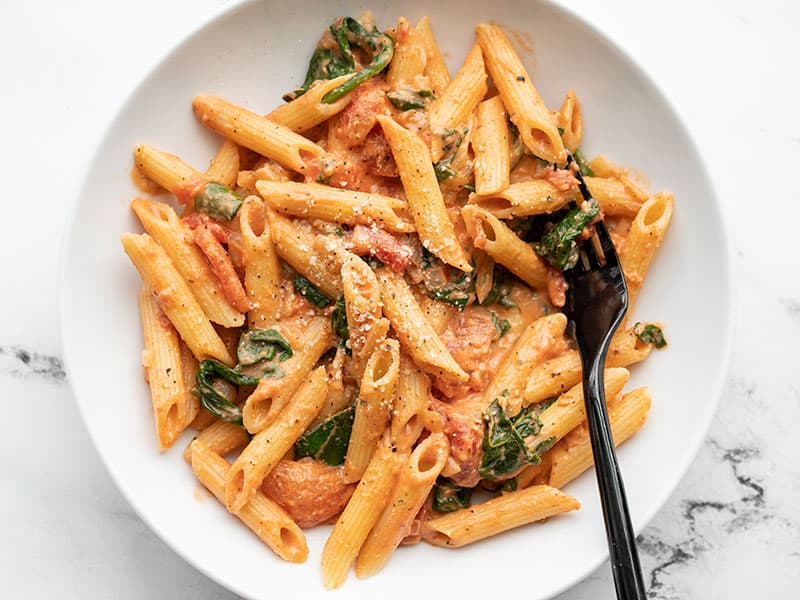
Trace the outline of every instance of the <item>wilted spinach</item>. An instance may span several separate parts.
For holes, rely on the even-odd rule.
[[[316,426],[306,431],[297,441],[295,445],[295,455],[297,459],[308,456],[334,466],[344,463],[349,443],[355,412],[355,406],[353,405],[331,416]]]

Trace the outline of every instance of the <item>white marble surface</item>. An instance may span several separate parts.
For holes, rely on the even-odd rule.
[[[719,411],[700,454],[669,502],[642,534],[641,551],[651,599],[725,598],[797,598],[800,579],[800,461],[795,431],[800,419],[800,362],[796,341],[800,332],[800,253],[793,232],[800,215],[800,199],[794,176],[800,161],[800,85],[796,71],[800,48],[800,4],[774,0],[726,2],[675,0],[657,5],[630,0],[600,3],[583,0],[568,3],[627,49],[667,92],[688,123],[707,161],[728,216],[739,298],[736,342],[730,374]],[[0,298],[0,384],[3,388],[0,514],[5,522],[0,540],[0,596],[12,598],[235,598],[180,559],[136,517],[103,468],[81,422],[60,361],[56,288],[62,227],[98,138],[132,87],[171,45],[210,15],[224,8],[224,0],[105,2],[84,0],[61,3],[38,1],[0,4],[4,33],[0,64],[4,79],[0,101],[4,120],[0,159],[6,184],[0,253],[5,291]],[[614,597],[606,564],[559,599],[582,600]]]

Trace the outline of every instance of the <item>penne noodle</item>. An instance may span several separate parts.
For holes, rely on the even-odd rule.
[[[580,354],[575,350],[570,350],[533,368],[528,376],[525,391],[525,405],[537,403],[558,395],[580,382],[582,372]],[[653,344],[641,342],[631,328],[626,330],[621,330],[613,339],[606,357],[606,367],[627,367],[645,359],[652,350]]]
[[[587,428],[577,428],[551,450],[551,463],[548,484],[559,489],[577,477],[593,465],[593,454]],[[651,397],[647,388],[640,388],[623,395],[621,399],[608,407],[608,418],[615,446],[618,446],[631,437],[644,425],[651,405]]]
[[[563,340],[568,320],[563,313],[557,313],[536,319],[523,331],[509,354],[500,366],[484,391],[481,402],[482,406],[488,407],[496,398],[509,416],[514,416],[519,413],[523,404],[525,387],[530,371],[563,346]]]
[[[632,309],[654,256],[663,241],[664,236],[671,220],[674,202],[672,194],[667,193],[659,193],[643,204],[632,223],[620,256],[620,261],[625,277],[628,289],[628,315],[632,314]]]
[[[398,338],[406,351],[421,369],[436,376],[459,381],[467,381],[469,377],[452,357],[442,341],[426,319],[407,283],[402,276],[391,272],[384,268],[376,272],[381,286],[381,295],[385,314],[389,320]]]
[[[392,413],[390,432],[392,437],[393,443],[403,450],[410,450],[411,444],[416,442],[423,429],[425,418],[425,414],[430,404],[429,394],[430,382],[428,377],[405,355],[401,355],[400,362],[400,368]]]
[[[286,167],[302,174],[306,172],[306,160],[321,156],[324,152],[322,148],[284,126],[225,100],[207,95],[198,95],[193,102],[193,107],[198,120],[205,126],[238,144],[276,161]]]
[[[431,105],[428,112],[429,116],[431,136],[431,154],[433,162],[438,162],[444,155],[443,138],[448,130],[453,130],[467,120],[468,116],[472,114],[487,91],[486,81],[487,77],[480,48],[475,44],[469,52],[462,67],[447,87]]]
[[[207,183],[205,175],[195,169],[176,156],[160,150],[152,146],[141,144],[135,148],[134,161],[137,169],[148,178],[175,195],[182,204],[191,205],[193,201],[194,193]]]
[[[573,90],[569,90],[566,95],[558,116],[559,127],[563,130],[561,137],[565,147],[570,153],[574,153],[579,147],[582,139],[583,124],[581,108],[577,96]]]
[[[230,140],[225,140],[221,145],[211,163],[206,171],[205,176],[208,181],[212,181],[220,183],[232,188],[236,187],[239,170],[239,149],[236,143]]]
[[[195,356],[199,358],[214,358],[230,366],[234,363],[224,344],[214,329],[186,283],[180,275],[164,250],[147,234],[135,234],[127,233],[120,236],[124,248],[146,285],[151,287],[160,307]]]
[[[308,549],[304,533],[282,508],[260,492],[256,492],[250,501],[236,513],[237,517],[283,560],[296,563],[303,563],[308,555]],[[221,503],[225,504],[225,490],[224,486],[230,465],[210,448],[196,439],[190,446],[192,470],[200,481]]]
[[[160,450],[163,451],[171,447],[187,425],[187,416],[186,392],[182,370],[182,361],[179,336],[172,325],[161,311],[154,298],[152,288],[144,284],[139,293],[139,302],[144,341],[144,350],[142,354],[142,361],[148,383],[150,387],[157,434]]]
[[[475,205],[490,212],[499,219],[508,219],[539,214],[548,214],[556,211],[564,207],[575,197],[571,194],[560,192],[548,182],[542,179],[536,179],[512,184],[499,192],[485,196],[472,195],[469,200],[469,205]]]
[[[246,399],[243,410],[243,423],[248,432],[257,433],[269,426],[278,418],[286,406],[306,379],[325,351],[331,347],[333,340],[330,318],[317,317],[304,324],[302,333],[296,338],[287,335],[294,352],[293,356],[280,364],[284,375],[279,378],[262,378],[255,389]]]
[[[183,378],[185,394],[186,416],[186,427],[194,427],[194,422],[200,411],[200,403],[198,398],[192,391],[195,385],[199,364],[197,360],[183,341],[180,341],[181,365],[181,370]]]
[[[429,436],[416,447],[400,470],[397,481],[386,506],[361,548],[356,564],[356,575],[360,578],[365,578],[379,571],[386,563],[393,552],[410,531],[414,520],[432,489],[447,460],[449,448],[445,434],[437,433]]]
[[[543,520],[552,516],[580,508],[579,502],[574,498],[552,487],[545,485],[538,485],[502,495],[477,505],[450,513],[427,522],[423,538],[434,545],[453,548],[460,547],[523,525]]]
[[[489,211],[476,205],[467,205],[462,208],[462,213],[467,231],[473,240],[473,244],[491,257],[496,263],[500,263],[526,283],[533,288],[546,288],[548,281],[548,272],[546,263],[540,258],[531,245],[521,240],[516,233],[512,230]]]
[[[281,277],[280,266],[270,233],[270,228],[267,221],[263,202],[257,196],[250,196],[245,201],[238,213],[241,237],[244,268],[244,286],[251,309],[247,313],[247,328],[267,329],[275,323],[279,309]]]
[[[368,361],[361,380],[359,396],[356,403],[355,416],[345,462],[345,475],[348,482],[358,481],[362,476],[388,423],[392,408],[399,370],[399,344],[397,340],[389,339],[378,344]]]
[[[322,102],[322,98],[328,93],[349,79],[352,75],[344,75],[330,80],[320,80],[313,84],[308,91],[299,97],[279,107],[268,114],[266,118],[287,128],[297,133],[303,133],[313,128],[339,113],[349,104],[353,94],[349,92],[334,102],[327,104]]]
[[[584,179],[591,194],[597,201],[605,215],[612,216],[634,217],[639,211],[647,198],[646,193],[644,199],[640,197],[638,187],[636,193],[619,179],[615,177],[608,178],[592,177],[585,177]]]
[[[443,196],[438,184],[428,149],[420,138],[388,117],[378,116],[378,120],[388,141],[398,167],[410,210],[422,245],[443,261],[467,273],[472,270],[469,257],[459,242],[445,207]]]
[[[566,155],[561,137],[556,126],[550,118],[550,114],[507,36],[497,26],[483,23],[476,26],[477,40],[483,53],[487,69],[502,98],[511,120],[517,128],[524,144],[534,155],[551,163],[564,163]]]
[[[389,85],[395,87],[405,83],[414,84],[419,76],[424,75],[427,59],[426,51],[418,38],[417,33],[404,17],[400,17],[398,23],[394,53],[387,72],[386,80]]]
[[[241,510],[254,496],[264,479],[281,458],[289,451],[313,420],[321,408],[325,397],[326,379],[324,367],[318,367],[298,390],[291,401],[272,424],[255,435],[232,465],[226,479],[225,490],[225,503],[229,510],[235,513]]]
[[[341,270],[346,314],[349,332],[349,343],[352,354],[353,370],[357,380],[361,379],[367,362],[381,339],[388,333],[389,321],[382,317],[380,285],[372,269],[361,259],[351,254],[345,261]]]
[[[343,293],[341,278],[341,269],[345,255],[334,247],[322,248],[323,252],[318,252],[315,246],[316,235],[301,228],[294,222],[270,210],[266,210],[270,231],[278,255],[295,270],[308,279],[324,294],[333,300]],[[333,240],[325,243],[336,244]],[[325,253],[326,248],[331,251]]]
[[[184,227],[174,210],[167,204],[135,197],[131,202],[131,208],[141,222],[147,232],[164,250],[190,289],[192,294],[210,320],[226,327],[241,326],[244,322],[244,315],[233,307],[227,300],[222,286],[201,252],[193,243],[190,230]]]
[[[337,521],[324,547],[321,562],[323,583],[326,589],[336,589],[344,583],[350,566],[356,558],[370,531],[378,520],[389,500],[398,473],[406,457],[393,450],[387,435],[383,440],[374,454],[361,480],[347,505]]]
[[[500,97],[496,96],[477,104],[477,128],[471,140],[471,145],[474,153],[475,191],[480,196],[492,195],[500,192],[509,186],[510,168],[510,147],[509,143],[510,135],[505,110]]]
[[[572,430],[585,420],[585,410],[582,384],[578,384],[562,395],[539,415],[542,427],[538,434],[526,439],[526,444],[538,453],[545,452],[539,448],[550,448]],[[604,387],[607,404],[612,402],[621,391],[629,377],[629,370],[622,368],[607,368],[604,373]]]
[[[381,228],[396,232],[414,232],[414,224],[402,216],[408,209],[406,202],[390,197],[371,193],[351,191],[314,183],[279,182],[259,181],[254,185],[267,204],[277,213],[306,218],[316,218],[353,225],[357,224],[368,225],[374,224]]]
[[[424,75],[428,80],[434,94],[438,96],[444,91],[449,84],[451,79],[445,62],[437,44],[430,26],[429,17],[425,16],[421,18],[416,27],[416,32],[420,45],[425,49],[426,57],[426,61]]]
[[[204,446],[208,448],[215,454],[219,456],[224,456],[240,449],[247,445],[249,441],[249,435],[241,426],[226,422],[219,419],[204,429],[195,437],[193,441],[197,441]],[[192,442],[185,448],[184,457],[191,464]]]

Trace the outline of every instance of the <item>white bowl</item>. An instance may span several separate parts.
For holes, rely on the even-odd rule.
[[[196,500],[197,483],[181,455],[189,434],[165,455],[158,454],[149,399],[140,364],[142,344],[136,300],[139,278],[118,242],[121,232],[141,230],[127,205],[136,192],[129,179],[133,146],[143,141],[176,153],[202,170],[213,155],[219,140],[196,122],[190,104],[195,93],[212,92],[263,113],[281,102],[281,95],[301,83],[310,53],[323,28],[340,14],[357,14],[370,7],[381,27],[391,26],[401,13],[413,22],[427,14],[454,73],[474,38],[474,24],[488,20],[510,27],[532,43],[535,51],[522,54],[548,106],[558,106],[569,87],[575,89],[582,102],[586,133],[584,146],[589,155],[603,153],[648,175],[655,190],[670,188],[677,198],[674,219],[635,309],[635,317],[664,321],[671,346],[635,368],[628,389],[648,384],[655,401],[646,427],[619,451],[634,524],[639,531],[662,506],[693,460],[713,415],[727,368],[732,332],[732,287],[727,243],[720,210],[703,163],[687,131],[662,94],[628,56],[576,16],[545,2],[406,1],[398,9],[390,3],[252,2],[232,8],[186,39],[134,90],[98,148],[66,234],[61,274],[60,303],[64,355],[70,381],[92,439],[113,478],[141,518],[179,554],[214,580],[248,598],[272,599],[278,591],[292,591],[295,597],[323,596],[318,562],[328,528],[309,530],[310,558],[301,566],[284,563],[213,499]],[[405,598],[424,591],[425,596],[490,591],[497,597],[522,590],[530,600],[550,597],[585,577],[608,555],[593,473],[587,473],[566,488],[583,503],[581,510],[455,551],[420,545],[398,550],[385,570],[364,582],[351,577],[344,589],[351,593]]]

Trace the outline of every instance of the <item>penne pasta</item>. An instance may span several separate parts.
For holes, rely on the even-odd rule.
[[[542,179],[536,179],[512,184],[499,192],[485,196],[471,195],[469,202],[470,206],[474,205],[490,212],[499,219],[509,219],[540,214],[548,214],[556,211],[564,207],[573,199],[574,195],[560,192],[550,183]]]
[[[508,356],[500,366],[483,393],[481,404],[486,407],[496,398],[509,416],[518,414],[523,404],[525,387],[530,371],[563,347],[563,340],[568,320],[562,312],[535,319],[521,334]]]
[[[433,162],[437,162],[442,158],[444,151],[443,136],[463,123],[471,115],[487,92],[486,73],[480,48],[475,44],[469,52],[462,67],[440,96],[430,105],[429,115],[431,138],[431,154]]]
[[[267,210],[267,216],[275,249],[279,256],[294,269],[308,279],[324,294],[330,298],[336,298],[342,294],[341,269],[344,257],[344,253],[332,246],[328,248],[322,247],[323,252],[318,252],[315,246],[316,235],[299,227],[296,223],[277,214],[271,210]],[[326,248],[332,251],[325,253]]]
[[[316,317],[305,323],[301,334],[295,338],[287,335],[293,341],[289,343],[294,349],[294,355],[280,365],[284,375],[279,378],[262,378],[255,389],[246,399],[243,410],[243,423],[248,432],[257,433],[269,426],[277,419],[316,365],[323,353],[331,347],[333,341],[330,320],[324,317]]]
[[[361,379],[360,390],[355,411],[355,416],[345,462],[345,475],[348,482],[358,481],[362,476],[388,423],[392,408],[399,370],[399,344],[397,340],[389,339],[378,344],[368,361]]]
[[[472,270],[469,258],[456,237],[454,227],[446,211],[442,194],[437,181],[428,149],[419,137],[387,117],[379,116],[378,120],[388,141],[399,170],[402,183],[421,243],[431,252],[445,262],[467,273]]]
[[[443,433],[437,433],[429,436],[416,447],[400,470],[397,481],[385,508],[367,537],[359,553],[356,565],[356,573],[359,578],[365,578],[379,571],[386,563],[393,552],[410,531],[414,519],[426,500],[445,464],[448,454],[449,446]]]
[[[258,181],[255,185],[259,193],[267,204],[277,213],[307,218],[318,218],[340,223],[369,225],[374,224],[381,228],[397,232],[414,232],[414,224],[405,218],[404,214],[408,209],[406,202],[394,198],[371,193],[351,191],[314,183],[278,182]]]
[[[236,143],[230,140],[225,140],[221,145],[211,163],[206,171],[205,176],[207,180],[221,183],[231,188],[236,187],[239,170],[239,149]]]
[[[235,515],[281,558],[290,562],[301,563],[305,561],[308,555],[308,549],[304,533],[282,508],[260,492],[256,492],[250,501],[241,508]],[[196,439],[190,446],[192,470],[200,481],[221,503],[225,502],[224,485],[230,465],[210,448]]]
[[[562,395],[539,415],[542,426],[540,432],[526,440],[526,444],[540,453],[551,447],[573,429],[585,420],[585,410],[582,384],[578,384]],[[611,402],[619,395],[629,376],[629,370],[622,368],[607,368],[604,373],[604,388],[607,403]]]
[[[496,96],[479,103],[477,107],[477,128],[471,140],[471,145],[474,153],[475,191],[480,196],[492,195],[500,192],[509,186],[510,166],[510,147],[509,143],[510,135],[504,107],[500,96]]]
[[[633,217],[638,213],[647,197],[642,198],[638,190],[634,192],[630,186],[626,185],[619,179],[615,177],[604,178],[598,177],[585,177],[584,179],[591,194],[597,201],[605,215],[612,216]]]
[[[421,44],[417,33],[404,17],[399,17],[396,33],[397,37],[393,57],[387,72],[387,83],[391,86],[398,86],[404,83],[414,83],[418,77],[424,75],[427,59],[426,50]]]
[[[559,128],[564,131],[561,135],[565,148],[571,153],[575,153],[582,141],[583,123],[581,108],[577,96],[573,90],[569,90],[566,95],[558,115]]]
[[[238,144],[276,161],[288,168],[302,174],[306,171],[306,160],[321,156],[324,152],[322,148],[288,128],[273,121],[220,98],[207,95],[198,95],[193,102],[193,107],[198,120],[205,126]]]
[[[668,193],[661,193],[655,195],[649,200],[643,204],[632,223],[620,256],[620,262],[624,272],[628,290],[628,314],[630,314],[656,251],[660,246],[671,220],[674,202],[672,195]]]
[[[500,263],[533,288],[542,288],[547,286],[548,278],[548,273],[546,264],[534,250],[532,246],[523,241],[506,225],[486,209],[473,205],[467,205],[462,208],[462,213],[467,231],[473,240],[473,244],[492,258],[496,263]]]
[[[463,546],[517,527],[538,521],[566,512],[579,509],[580,505],[576,499],[552,487],[545,485],[539,485],[502,495],[475,506],[450,513],[427,522],[423,538],[435,545],[453,548]]]
[[[195,436],[193,442],[197,441],[205,447],[209,448],[213,453],[219,456],[224,456],[242,448],[249,442],[249,436],[245,430],[240,426],[220,420],[217,420]],[[185,448],[184,457],[191,464],[192,442]]]
[[[144,349],[142,359],[146,379],[150,387],[157,434],[160,450],[163,451],[171,447],[187,425],[186,390],[184,386],[180,341],[177,333],[155,301],[152,288],[144,284],[139,293],[139,302],[144,341]]]
[[[349,104],[352,97],[351,93],[346,94],[334,102],[328,103],[322,102],[322,98],[327,94],[349,79],[351,75],[344,75],[328,80],[318,81],[303,95],[279,107],[268,114],[266,118],[297,133],[303,133],[313,128],[339,113]]]
[[[382,317],[380,285],[372,269],[361,258],[351,255],[344,262],[341,273],[342,277],[346,316],[349,332],[349,343],[352,355],[353,367],[357,380],[361,379],[367,362],[381,339],[385,338],[389,329],[389,321]]]
[[[182,224],[174,210],[167,204],[139,198],[135,198],[130,205],[147,232],[164,250],[190,289],[192,294],[210,320],[225,327],[236,327],[244,324],[244,315],[230,304],[226,298],[222,286],[201,252],[193,243],[190,233]]]
[[[149,179],[172,193],[184,204],[191,205],[194,193],[207,183],[205,175],[195,169],[176,156],[160,150],[152,146],[141,144],[135,148],[134,159],[136,168]]]
[[[449,84],[451,79],[446,65],[431,29],[429,18],[425,15],[418,23],[416,27],[416,32],[420,45],[425,49],[426,57],[426,61],[424,75],[430,83],[431,88],[434,94],[438,96],[444,91]]]
[[[382,268],[377,274],[381,287],[381,295],[385,314],[388,318],[398,338],[406,351],[420,368],[434,375],[458,381],[468,381],[468,376],[455,361],[437,334],[425,318],[411,291],[403,278]]]
[[[123,247],[141,276],[144,283],[150,287],[157,298],[158,304],[194,355],[200,358],[215,358],[228,365],[232,365],[232,359],[220,338],[164,250],[147,234],[138,235],[127,233],[121,236]]]
[[[374,454],[364,474],[350,500],[337,521],[324,547],[321,562],[323,583],[326,589],[336,589],[344,583],[350,566],[356,558],[370,531],[376,523],[388,502],[398,473],[405,458],[398,452],[393,452],[388,436],[384,436],[383,440]]]
[[[280,266],[270,233],[270,228],[267,222],[263,201],[254,196],[249,196],[239,210],[238,216],[241,235],[244,270],[244,286],[251,309],[247,312],[247,323],[249,328],[268,329],[277,319],[279,308],[281,277]]]
[[[487,69],[502,98],[511,120],[515,125],[525,146],[535,155],[551,163],[564,163],[566,155],[561,137],[556,126],[550,118],[550,114],[507,36],[497,26],[490,24],[479,24],[476,28],[477,40],[483,53]]]
[[[593,454],[587,429],[580,428],[572,432],[551,451],[551,462],[548,485],[560,488],[567,484],[593,465]],[[640,388],[623,395],[621,399],[608,407],[608,417],[615,446],[618,446],[631,437],[644,425],[651,405],[651,397],[647,388]]]
[[[225,487],[225,503],[231,512],[238,512],[251,500],[264,479],[310,424],[321,408],[325,393],[326,377],[324,368],[320,367],[313,372],[273,423],[265,429],[256,434],[232,465],[227,477]]]
[[[537,403],[558,395],[580,382],[582,370],[580,356],[576,350],[570,350],[533,368],[528,376],[525,392],[525,405]],[[652,350],[653,344],[645,343],[638,339],[632,328],[626,330],[622,330],[613,339],[606,358],[606,367],[627,367],[645,359]]]

